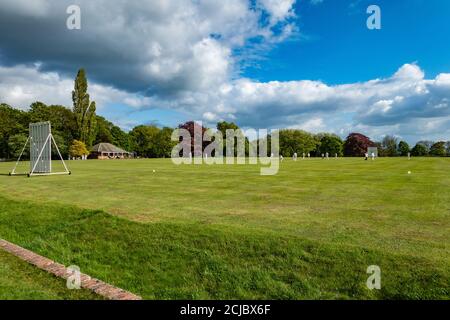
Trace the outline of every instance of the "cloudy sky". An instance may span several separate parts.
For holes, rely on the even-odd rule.
[[[352,131],[359,131],[379,140],[385,134],[393,134],[412,142],[423,139],[450,139],[450,1],[428,0],[204,0],[0,0],[0,101],[25,110],[34,101],[71,106],[71,92],[76,71],[82,67],[87,70],[91,97],[98,103],[99,113],[125,129],[141,124],[176,125],[187,120],[200,120],[211,126],[219,120],[233,121],[245,128],[300,128],[315,132],[329,131],[344,136]],[[382,14],[382,30],[370,30],[366,27],[367,7],[371,4],[379,4]],[[66,26],[67,8],[74,4],[81,8],[81,30],[69,30]]]

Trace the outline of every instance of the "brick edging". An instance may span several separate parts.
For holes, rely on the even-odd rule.
[[[58,277],[65,279],[71,274],[65,266],[14,244],[0,238],[0,248],[29,263]],[[132,293],[113,286],[102,281],[91,277],[82,273],[80,275],[82,288],[90,290],[110,300],[142,300],[142,298]]]

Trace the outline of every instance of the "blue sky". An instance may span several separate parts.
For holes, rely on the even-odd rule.
[[[99,113],[126,130],[140,124],[154,124],[172,127],[189,120],[201,121],[211,127],[221,120],[233,121],[245,128],[297,128],[315,132],[333,132],[344,137],[351,132],[361,132],[377,140],[387,134],[395,135],[412,143],[422,139],[450,140],[450,23],[450,1],[438,0],[321,0],[131,0],[127,1],[87,0],[1,0],[0,10],[0,101],[25,110],[34,101],[71,106],[71,92],[76,71],[82,67],[87,70],[90,96],[97,102]],[[382,30],[369,30],[366,26],[368,5],[376,4],[381,8]],[[81,8],[80,30],[69,30],[66,25],[68,7],[74,4]]]
[[[244,75],[262,81],[278,80],[282,81],[308,79],[321,80],[329,84],[339,84],[363,81],[392,75],[402,64],[416,62],[426,71],[427,76],[433,77],[442,72],[450,72],[450,22],[450,1],[440,0],[358,0],[324,0],[321,4],[312,5],[306,1],[297,2],[295,8],[298,16],[295,20],[300,29],[299,40],[286,41],[272,50],[260,64],[258,68],[248,68]],[[372,4],[378,4],[382,11],[382,29],[374,31],[366,29],[367,7]]]

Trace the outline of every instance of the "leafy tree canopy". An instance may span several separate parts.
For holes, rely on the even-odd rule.
[[[14,135],[9,137],[8,144],[10,155],[12,158],[17,159],[20,155],[21,151],[24,150],[24,154],[23,152],[22,158],[25,159],[29,158],[29,148],[24,148],[26,141],[27,143],[27,138],[28,138],[26,134],[16,134]]]
[[[420,143],[417,143],[413,148],[411,151],[411,154],[414,156],[424,156],[428,155],[428,151],[426,146]]]
[[[442,141],[440,141],[435,143],[431,146],[429,154],[433,156],[446,156],[446,142]]]
[[[398,153],[402,156],[406,156],[411,152],[410,147],[408,143],[404,141],[400,141],[398,147]]]
[[[341,138],[335,135],[329,134],[325,134],[320,138],[320,143],[318,148],[319,154],[324,154],[328,153],[331,157],[337,154],[338,156],[342,156],[343,154],[343,144],[344,144]]]
[[[291,157],[295,153],[300,154],[305,153],[309,153],[316,149],[318,142],[313,134],[307,132],[302,130],[291,129],[279,130],[280,154],[286,157]]]
[[[383,139],[381,143],[381,150],[379,150],[379,152],[381,156],[386,156],[393,157],[398,155],[397,151],[398,147],[397,143],[398,139],[395,137],[390,135],[386,135]]]
[[[375,143],[371,141],[368,137],[362,134],[358,133],[351,133],[347,138],[344,144],[344,152],[345,156],[362,156],[366,153],[368,148],[370,147],[374,147]]]

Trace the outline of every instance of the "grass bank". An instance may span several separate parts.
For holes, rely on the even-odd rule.
[[[69,300],[80,299],[85,300],[100,299],[100,297],[86,290],[68,290],[65,281],[40,270],[29,264],[10,254],[0,250],[0,300],[30,300],[34,299],[45,300]]]
[[[162,222],[146,224],[131,221],[101,212],[54,204],[40,205],[27,201],[14,201],[0,196],[0,236],[6,239],[66,265],[75,264],[84,272],[149,299],[365,299],[444,299],[449,297],[450,270],[448,265],[421,257],[398,254],[348,244],[323,242],[290,235],[281,235],[275,231],[223,226]],[[366,268],[374,263],[382,268],[382,289],[371,291],[366,288]],[[0,296],[8,296],[4,285],[0,285]],[[17,291],[23,285],[17,283]]]

